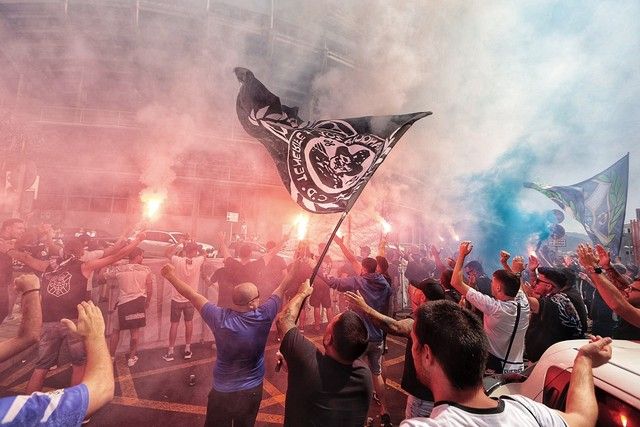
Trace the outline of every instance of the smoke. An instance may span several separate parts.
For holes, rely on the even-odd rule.
[[[516,241],[541,232],[540,215],[556,206],[542,195],[519,187],[526,179],[560,186],[578,182],[611,164],[629,150],[631,154],[631,183],[640,178],[635,162],[640,150],[634,142],[639,132],[640,67],[640,5],[630,0],[613,3],[528,1],[490,3],[403,1],[302,2],[245,0],[199,3],[175,1],[174,14],[142,9],[135,19],[122,10],[89,5],[99,11],[88,30],[80,5],[70,2],[65,24],[82,30],[54,42],[36,32],[16,32],[9,12],[0,18],[0,37],[6,42],[1,56],[0,105],[9,105],[16,98],[18,75],[24,71],[20,102],[133,112],[134,124],[144,128],[123,146],[136,145],[133,156],[121,155],[122,169],[134,163],[144,188],[176,195],[176,170],[194,149],[201,158],[214,157],[239,134],[234,105],[238,84],[231,70],[236,66],[248,67],[286,104],[299,106],[305,119],[385,115],[429,110],[435,113],[414,125],[385,161],[353,210],[354,224],[376,228],[380,214],[400,229],[418,215],[425,226],[418,236],[433,243],[446,238],[445,247],[455,246],[455,236],[477,240],[476,250],[483,259],[494,259],[496,247],[518,249]],[[272,172],[273,164],[252,153],[247,162],[264,174]],[[101,163],[105,153],[89,140],[82,156],[94,155],[93,163]],[[637,192],[629,192],[629,213],[640,204]],[[578,231],[582,228],[569,220],[565,225]]]

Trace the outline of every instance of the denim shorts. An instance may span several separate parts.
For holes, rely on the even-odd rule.
[[[36,365],[36,369],[48,369],[57,364],[62,350],[66,351],[70,358],[73,365],[78,366],[85,364],[86,360],[86,354],[84,342],[81,336],[76,333],[70,331],[65,325],[60,322],[44,322],[42,326],[42,332],[38,349],[38,358]]]
[[[380,375],[382,372],[382,364],[383,346],[383,342],[369,342],[366,350],[362,357],[367,359],[371,371],[373,375]]]

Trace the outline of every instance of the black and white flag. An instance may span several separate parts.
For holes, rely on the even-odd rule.
[[[235,73],[242,84],[237,99],[237,111],[240,122],[246,131],[261,142],[267,149],[275,162],[282,181],[294,200],[303,208],[313,213],[334,213],[347,211],[355,201],[363,188],[400,138],[414,122],[430,114],[426,112],[392,116],[378,116],[306,122],[298,118],[298,109],[282,105],[279,98],[268,90],[248,69],[236,68]]]

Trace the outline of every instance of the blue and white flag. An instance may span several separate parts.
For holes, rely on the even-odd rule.
[[[523,186],[537,190],[548,197],[561,207],[566,212],[570,212],[576,220],[582,224],[594,244],[601,244],[615,255],[619,253],[624,225],[627,198],[629,167],[629,153],[610,167],[591,178],[576,184],[568,186],[545,186],[528,182]]]
[[[242,85],[237,98],[237,114],[244,129],[263,144],[273,158],[283,183],[293,199],[305,210],[316,213],[332,213],[348,211],[368,181],[401,137],[413,123],[432,113],[424,112],[402,115],[323,120],[306,122],[298,117],[298,109],[282,105],[279,98],[268,90],[248,69],[236,68],[235,73]]]

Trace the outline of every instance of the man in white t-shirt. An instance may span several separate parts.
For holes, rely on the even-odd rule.
[[[520,289],[520,280],[515,274],[506,270],[496,270],[493,274],[491,285],[492,298],[469,286],[464,281],[462,269],[467,255],[471,252],[473,245],[468,240],[460,243],[459,252],[452,276],[451,284],[471,305],[483,313],[484,329],[489,341],[489,355],[486,368],[499,373],[518,373],[524,370],[523,356],[526,332],[529,324],[530,307],[526,296]]]
[[[146,326],[146,310],[149,306],[153,290],[153,275],[149,267],[142,264],[145,251],[136,247],[129,255],[129,263],[107,267],[103,275],[107,279],[115,280],[118,286],[118,296],[112,312],[111,321],[110,354],[114,358],[119,342],[121,330],[130,330],[130,351],[127,363],[130,368],[138,362],[137,350],[139,338],[139,329]]]
[[[611,357],[611,339],[598,337],[580,348],[574,362],[567,398],[565,412],[558,411],[520,395],[504,396],[498,399],[487,396],[484,390],[482,380],[489,347],[489,342],[476,315],[449,301],[436,301],[421,305],[414,313],[414,324],[411,334],[413,341],[412,352],[418,380],[432,390],[436,402],[429,418],[411,418],[401,422],[400,427],[454,426],[537,426],[562,427],[578,425],[593,426],[597,420],[598,408],[594,390],[592,369],[608,362]]]
[[[169,347],[167,352],[163,357],[164,361],[174,361],[174,348],[177,335],[177,331],[180,319],[184,313],[185,333],[185,341],[186,343],[183,355],[184,359],[191,359],[192,355],[190,344],[192,339],[194,308],[192,304],[172,287],[171,308],[170,320]],[[184,246],[183,250],[184,256],[178,256],[174,255],[170,256],[171,263],[175,268],[175,274],[177,278],[186,283],[193,289],[197,291],[200,278],[200,273],[205,257],[198,245],[192,242],[187,242]]]

